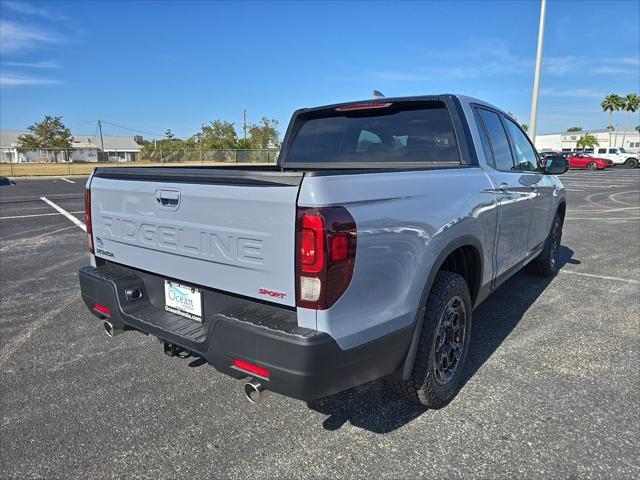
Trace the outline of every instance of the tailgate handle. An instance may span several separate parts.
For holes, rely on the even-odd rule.
[[[173,190],[161,189],[156,191],[156,200],[159,205],[164,208],[173,209],[177,209],[179,205],[180,201],[180,190]]]

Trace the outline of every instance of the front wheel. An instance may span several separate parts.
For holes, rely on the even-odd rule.
[[[597,170],[597,164],[594,162],[589,162],[587,166],[588,169],[592,171]]]
[[[459,388],[463,369],[468,350],[471,330],[471,300],[466,281],[458,274],[446,271],[439,271],[423,310],[424,314],[414,366],[409,378],[395,384],[396,390],[403,396],[419,404],[435,409],[446,406],[455,396]]]
[[[556,212],[551,231],[546,240],[542,252],[526,266],[527,271],[534,274],[544,276],[551,276],[557,273],[559,266],[559,255],[562,232],[562,220],[559,214]]]
[[[633,158],[630,158],[626,160],[625,164],[626,168],[632,169],[630,168],[635,168],[638,166],[638,162],[637,160]]]

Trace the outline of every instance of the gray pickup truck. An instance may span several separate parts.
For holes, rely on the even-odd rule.
[[[156,336],[169,356],[200,356],[221,372],[246,382],[242,384],[248,399],[258,402],[264,389],[307,401],[378,379],[391,381],[400,393],[428,407],[439,408],[451,401],[458,389],[471,334],[472,310],[503,282],[526,265],[534,274],[553,275],[556,270],[566,204],[564,188],[555,175],[566,172],[567,162],[559,156],[542,169],[535,149],[521,128],[504,112],[475,98],[447,95],[377,99],[297,110],[289,123],[277,165],[248,167],[155,167],[97,168],[86,185],[86,221],[91,264],[79,271],[82,296],[90,311],[99,318],[110,337],[129,330]]]

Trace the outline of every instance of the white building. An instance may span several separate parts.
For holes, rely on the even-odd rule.
[[[66,152],[61,151],[56,152],[49,150],[24,150],[18,148],[18,137],[29,132],[0,131],[0,162],[6,163],[29,162],[63,162],[68,157],[71,162],[96,162],[100,161],[121,162],[136,161],[141,147],[131,136],[103,136],[104,150],[99,136],[73,135],[72,147]]]
[[[640,152],[640,133],[635,131],[629,131],[625,134],[621,131],[616,131],[610,132],[605,128],[600,130],[585,130],[577,132],[566,132],[543,134],[536,135],[535,141],[535,145],[538,151],[570,151],[580,149],[577,145],[578,140],[583,136],[587,134],[595,136],[598,142],[598,147],[622,147],[629,151]]]

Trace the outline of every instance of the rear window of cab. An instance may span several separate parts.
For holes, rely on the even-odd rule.
[[[376,103],[372,102],[363,108],[356,105],[348,105],[330,110],[323,110],[305,115],[301,113],[285,162],[289,164],[376,164],[411,163],[438,166],[460,166],[460,155],[450,115],[443,102],[427,102],[416,105],[386,103],[382,100]]]

